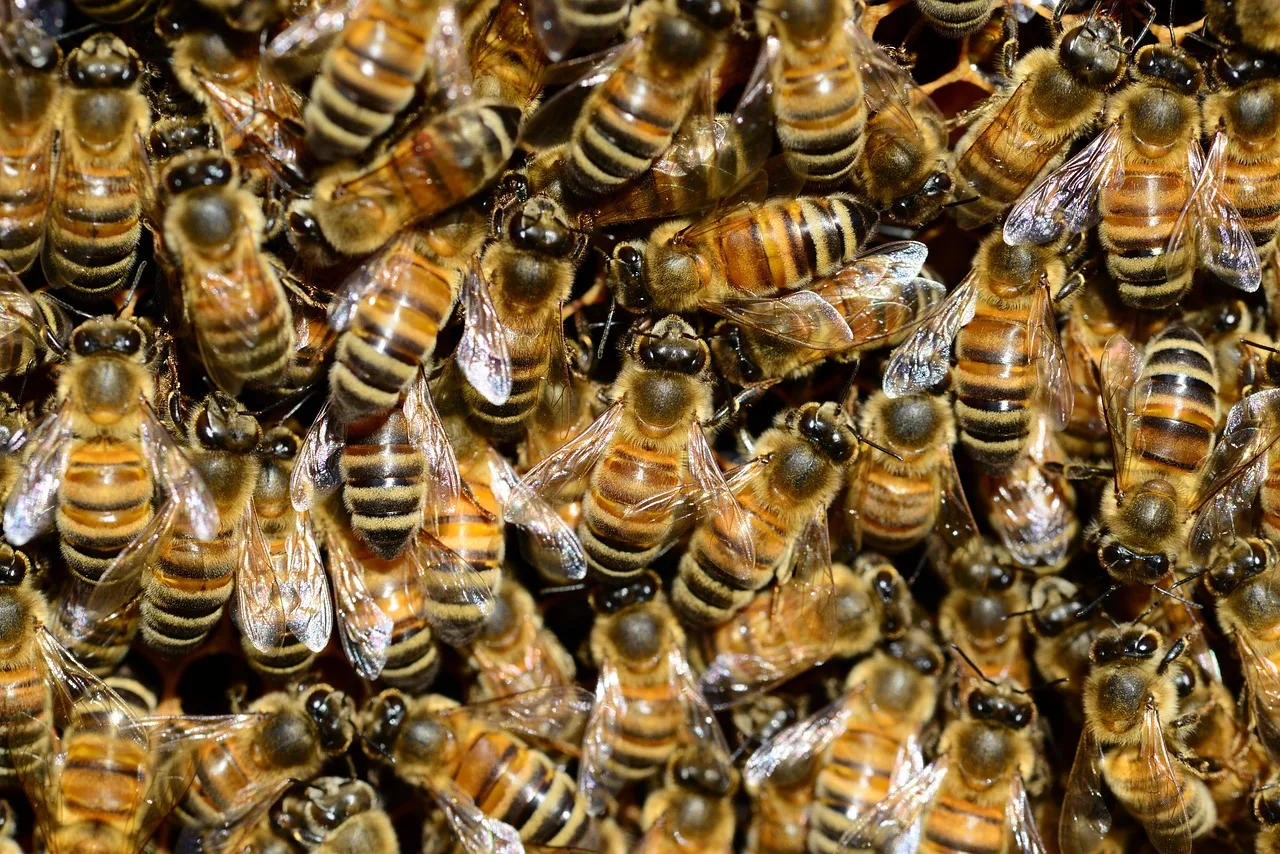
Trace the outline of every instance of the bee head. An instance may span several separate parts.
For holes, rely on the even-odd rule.
[[[951,195],[954,183],[950,174],[943,167],[929,171],[920,187],[916,192],[894,199],[885,212],[885,218],[893,223],[909,226],[918,226],[931,221],[937,217]]]
[[[1035,704],[1027,697],[1019,696],[1004,686],[983,681],[975,683],[969,691],[965,700],[965,711],[974,720],[994,722],[1010,729],[1021,730],[1029,726],[1036,718]]]
[[[638,330],[633,334],[632,353],[647,370],[666,371],[689,375],[697,375],[707,367],[709,356],[708,347],[694,332],[690,325],[677,316],[672,315],[662,319],[650,331]]]
[[[1142,662],[1154,659],[1160,650],[1162,643],[1161,635],[1153,629],[1138,623],[1130,623],[1101,631],[1090,647],[1089,660],[1097,666],[1123,660]]]
[[[331,755],[343,753],[349,748],[355,736],[355,708],[352,699],[343,692],[334,690],[331,686],[320,684],[308,689],[303,701],[304,707],[324,751]]]
[[[794,411],[792,416],[795,429],[824,455],[837,463],[847,462],[856,452],[859,440],[841,406],[834,402],[821,403],[811,402]]]
[[[1212,70],[1214,78],[1230,89],[1238,89],[1252,82],[1280,77],[1280,61],[1273,57],[1234,49],[1226,49],[1218,52],[1213,61]]]
[[[738,7],[736,0],[676,0],[675,6],[682,13],[696,20],[710,30],[719,32],[728,30],[737,19]]]
[[[296,433],[281,424],[269,429],[263,434],[258,447],[259,453],[264,457],[277,460],[286,461],[295,459],[300,448],[300,440]]]
[[[1242,584],[1264,572],[1269,566],[1268,552],[1261,542],[1253,538],[1232,540],[1215,549],[1209,560],[1209,569],[1205,577],[1206,586],[1211,594],[1218,597],[1229,595],[1238,589]]]
[[[833,0],[783,0],[768,4],[769,8],[763,10],[768,17],[777,22],[778,27],[784,31],[788,41],[800,44],[811,44],[826,38],[840,23],[841,4]]]
[[[29,573],[31,567],[30,560],[25,553],[14,549],[7,543],[0,543],[0,587],[17,587],[22,585]]]
[[[1256,791],[1253,801],[1253,812],[1258,822],[1265,827],[1273,827],[1280,824],[1280,787],[1273,783]]]
[[[242,409],[235,398],[222,392],[214,392],[204,401],[195,414],[192,429],[193,434],[205,448],[241,453],[249,453],[257,446],[261,437],[261,431],[257,419]]]
[[[633,606],[653,601],[661,587],[660,579],[650,571],[646,572],[622,585],[601,587],[592,592],[590,598],[593,610],[602,615],[611,615]]]
[[[907,631],[902,637],[885,642],[882,646],[887,655],[908,664],[921,675],[928,677],[935,677],[941,674],[945,662],[942,652],[927,632],[914,628]]]
[[[1081,594],[1080,590],[1071,582],[1056,576],[1047,576],[1038,580],[1032,587],[1030,598],[1032,626],[1039,637],[1056,637],[1080,619],[1079,613],[1088,603]]]
[[[1194,96],[1203,86],[1203,74],[1200,64],[1184,50],[1175,46],[1159,44],[1145,46],[1139,50],[1135,60],[1135,68],[1138,78],[1172,90],[1183,95]]]
[[[577,250],[579,239],[567,222],[560,206],[544,194],[530,198],[513,211],[506,226],[507,235],[513,245],[520,249],[556,258],[568,258]]]
[[[716,751],[709,745],[702,743],[696,743],[678,751],[672,759],[671,775],[674,781],[683,787],[703,794],[709,797],[720,798],[730,795],[736,787],[735,771],[723,758],[716,755]]]
[[[141,63],[137,55],[115,34],[100,32],[92,35],[70,53],[66,66],[67,77],[75,87],[91,89],[124,88],[133,85],[141,76]]]
[[[392,689],[384,692],[371,700],[365,710],[363,717],[362,737],[365,753],[372,759],[390,760],[394,756],[397,742],[408,718],[408,704],[406,698],[399,691]]]
[[[157,159],[168,160],[180,154],[200,148],[210,148],[214,137],[211,125],[203,121],[165,121],[154,124],[148,136],[148,150]]]
[[[231,183],[235,176],[235,167],[228,158],[212,150],[201,150],[186,153],[175,158],[166,170],[163,177],[164,190],[172,197],[194,189],[225,186]]]
[[[1125,71],[1126,55],[1119,27],[1112,19],[1099,16],[1065,32],[1058,46],[1059,61],[1069,74],[1083,85],[1093,89],[1104,90],[1118,83]]]
[[[76,356],[84,357],[107,353],[116,354],[140,361],[145,360],[147,337],[142,328],[132,320],[104,316],[83,322],[71,335],[70,350]]]

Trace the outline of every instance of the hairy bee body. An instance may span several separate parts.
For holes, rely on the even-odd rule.
[[[468,648],[468,662],[477,674],[468,694],[469,701],[474,702],[531,691],[554,685],[573,685],[576,671],[574,660],[554,633],[544,626],[533,597],[513,579],[504,578],[491,615]]]
[[[43,245],[42,264],[49,283],[98,297],[126,286],[135,263],[142,227],[142,181],[138,138],[145,138],[150,125],[150,104],[141,90],[142,70],[138,56],[115,35],[100,33],[90,37],[67,57],[66,72],[68,84],[62,98],[59,123],[60,155],[52,190],[47,239]]]
[[[53,692],[37,652],[35,629],[49,622],[47,603],[26,578],[30,562],[24,553],[13,550],[6,544],[0,546],[0,560],[4,561],[7,581],[0,588],[0,681],[4,687],[0,694],[0,783],[9,788],[16,787],[20,774],[28,771],[37,757],[43,756],[48,748],[53,710]]]
[[[717,756],[714,746],[702,743],[682,746],[668,763],[663,786],[652,791],[644,802],[640,822],[645,834],[633,850],[638,854],[680,854],[691,845],[708,854],[730,854],[736,825],[733,797],[738,787],[738,774],[727,756]]]
[[[6,46],[2,55],[3,69],[0,78],[0,165],[0,233],[0,258],[16,273],[23,273],[31,267],[39,255],[46,236],[45,222],[50,200],[50,180],[60,95],[59,66],[61,54],[55,41],[47,36],[31,21],[17,20],[8,24],[0,36]]]
[[[881,110],[871,117],[862,133],[852,174],[855,184],[881,211],[886,221],[905,226],[918,227],[933,220],[939,215],[953,188],[953,180],[946,168],[948,139],[945,120],[935,104],[918,88],[913,87],[908,91],[906,104]]]
[[[959,39],[977,32],[989,21],[996,6],[995,0],[916,0],[916,6],[922,16],[936,32],[948,38]]]
[[[406,548],[422,525],[424,501],[427,489],[423,456],[413,443],[406,418],[400,409],[348,424],[346,441],[339,462],[342,481],[342,500],[350,516],[352,531],[382,558],[394,558]]]
[[[1209,0],[1205,3],[1206,21],[1210,32],[1231,44],[1243,45],[1252,50],[1268,53],[1280,53],[1280,13],[1275,6],[1263,0]]]
[[[322,777],[310,782],[305,793],[285,795],[273,815],[273,824],[306,851],[320,854],[398,854],[399,848],[397,836],[376,790],[363,780],[334,777]]]
[[[751,791],[753,811],[751,824],[748,831],[746,851],[750,854],[808,854],[809,815],[814,798],[814,788],[817,764],[813,757],[806,757],[779,768],[755,791]]]
[[[963,651],[985,678],[1020,686],[1030,684],[1031,662],[1024,650],[1028,623],[1013,616],[1027,608],[1027,591],[1018,579],[1008,554],[1002,549],[979,540],[972,541],[974,545],[953,556],[949,570],[951,586],[939,606],[937,620],[940,635]]]
[[[1118,306],[1113,296],[1091,280],[1081,289],[1083,293],[1070,306],[1062,338],[1073,389],[1073,404],[1071,416],[1058,437],[1064,451],[1073,458],[1091,460],[1104,459],[1110,451],[1107,426],[1103,409],[1098,377],[1098,368],[1107,342],[1113,335],[1126,333]]]

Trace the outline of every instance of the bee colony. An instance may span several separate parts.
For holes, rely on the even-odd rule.
[[[0,852],[237,854],[445,852],[1139,852],[1280,851],[1280,198],[1280,8],[1270,0],[1099,0],[5,0],[0,61]]]

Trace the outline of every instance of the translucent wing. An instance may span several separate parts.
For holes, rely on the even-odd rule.
[[[1259,740],[1273,755],[1279,750],[1280,722],[1280,667],[1270,658],[1259,652],[1249,638],[1242,633],[1236,633],[1234,637],[1246,683],[1250,725],[1259,735]]]
[[[443,3],[435,8],[436,21],[427,45],[429,68],[430,93],[434,101],[443,107],[451,106],[472,95],[472,77],[462,24],[459,18],[459,9],[452,3]]]
[[[350,20],[368,0],[340,0],[336,2],[322,3],[306,14],[302,15],[271,40],[266,49],[267,60],[278,62],[297,52],[309,52],[318,43],[324,43],[340,34]]]
[[[54,718],[58,722],[66,721],[77,704],[97,706],[122,720],[134,720],[136,716],[133,708],[111,688],[77,661],[42,625],[34,632],[34,643],[44,677],[52,693]]]
[[[47,416],[26,435],[25,445],[26,461],[11,490],[5,507],[4,522],[4,537],[14,546],[23,546],[52,527],[56,511],[58,490],[66,467],[73,433],[68,401],[64,399],[55,410]]]
[[[1123,179],[1120,122],[1111,125],[1083,150],[1045,178],[1017,202],[1008,215],[1003,228],[1004,240],[1011,245],[1028,244],[1040,245],[1053,242],[1067,233],[1083,233],[1096,224],[1099,218],[1098,200],[1103,188],[1118,185]]]
[[[478,808],[470,797],[451,780],[437,774],[426,786],[442,809],[446,818],[458,841],[468,854],[524,854],[525,848],[517,831],[509,825],[487,815]]]
[[[309,511],[314,493],[327,493],[337,488],[341,482],[339,459],[345,443],[345,429],[333,415],[331,401],[326,401],[306,435],[299,449],[291,477],[291,502],[296,512]]]
[[[358,306],[383,292],[396,287],[407,276],[411,274],[420,236],[412,231],[402,231],[348,277],[338,290],[329,306],[329,318],[331,326],[340,332],[348,328]]]
[[[592,708],[592,695],[576,685],[562,685],[514,694],[462,707],[470,719],[512,732],[571,755],[577,755],[577,745],[570,742],[579,733]]]
[[[574,22],[572,14],[566,14],[567,5],[560,0],[530,0],[530,13],[533,19],[535,33],[544,52],[551,61],[558,62],[564,58],[577,43],[581,35],[581,28]],[[619,4],[625,12],[627,4]]]
[[[1070,543],[1064,535],[1074,523],[1074,509],[1064,498],[1068,488],[1063,475],[1046,469],[1045,463],[1054,461],[1053,438],[1049,431],[1046,416],[1036,418],[1027,452],[1016,463],[1010,473],[989,479],[990,522],[1018,564],[1029,567],[1057,565],[1065,556]]]
[[[1113,335],[1108,341],[1100,363],[1103,406],[1112,446],[1115,472],[1115,485],[1118,495],[1122,495],[1127,487],[1127,467],[1129,463],[1129,428],[1133,411],[1132,398],[1133,387],[1142,369],[1142,358],[1134,345],[1121,335]]]
[[[280,780],[264,781],[245,790],[238,794],[232,806],[212,826],[190,825],[183,828],[179,837],[176,851],[180,854],[223,854],[244,851],[250,834],[266,820],[272,807],[296,781],[286,778]]]
[[[948,772],[949,764],[947,757],[943,756],[898,787],[891,789],[884,799],[861,815],[842,836],[839,844],[844,848],[883,850],[912,830],[932,801]]]
[[[1010,798],[1005,807],[1005,818],[1014,843],[1014,849],[1025,854],[1047,854],[1047,849],[1040,835],[1022,778],[1020,773],[1015,769],[1012,776]]]
[[[394,627],[393,622],[370,596],[365,582],[363,568],[339,537],[331,534],[327,538],[327,550],[336,606],[339,633],[346,656],[361,677],[372,681],[378,677],[386,663],[387,651]]]
[[[516,513],[511,511],[513,491],[519,487],[520,479],[508,460],[491,448],[488,455],[492,487],[496,498],[502,507],[505,519],[523,530],[534,539],[540,552],[545,555],[555,555],[557,576],[566,582],[579,581],[586,577],[587,568],[585,556],[581,545],[573,531],[555,509],[537,494],[530,491],[524,494]]]
[[[569,139],[577,118],[593,91],[602,84],[625,62],[635,55],[644,46],[645,38],[640,35],[623,44],[602,52],[582,63],[588,66],[585,74],[575,82],[565,87],[544,103],[529,119],[522,132],[522,142],[535,149],[550,148],[565,142]]]
[[[727,535],[726,543],[739,555],[744,564],[753,565],[755,561],[754,533],[749,516],[737,499],[720,468],[702,430],[702,426],[696,421],[690,426],[688,444],[688,464],[691,477],[703,496],[704,513],[709,510],[718,519],[723,533]]]
[[[1190,854],[1192,847],[1190,818],[1182,794],[1181,775],[1174,766],[1166,745],[1164,732],[1154,699],[1148,696],[1141,724],[1141,738],[1137,760],[1140,778],[1139,790],[1149,802],[1168,805],[1170,809],[1168,829],[1169,833],[1161,847],[1162,854]]]
[[[6,343],[12,340],[25,338],[33,344],[39,343],[35,335],[43,326],[43,317],[40,307],[17,275],[4,263],[0,261],[0,343]]]
[[[621,723],[628,701],[623,693],[618,672],[612,661],[607,658],[600,663],[594,704],[584,734],[578,780],[578,787],[587,804],[589,813],[596,816],[606,814],[610,804],[623,782],[608,772],[608,764],[614,752],[613,746],[621,736]]]
[[[930,542],[929,553],[935,567],[941,568],[949,565],[951,555],[963,548],[978,536],[978,529],[963,489],[960,477],[950,447],[940,448],[939,477],[940,491],[938,520]]]
[[[464,312],[464,330],[454,355],[455,360],[470,384],[490,403],[501,406],[510,396],[512,384],[512,365],[504,330],[491,297],[477,265],[473,265],[472,270],[463,277],[461,296]]]
[[[290,604],[285,598],[277,581],[275,566],[255,511],[252,506],[243,515],[237,536],[244,545],[237,565],[235,585],[236,606],[235,612],[240,630],[254,647],[262,651],[269,651],[281,647],[289,630],[287,623]]]
[[[1261,269],[1257,251],[1248,228],[1239,213],[1223,191],[1227,137],[1225,131],[1219,130],[1215,135],[1207,158],[1203,155],[1198,142],[1194,142],[1189,152],[1191,172],[1196,178],[1190,197],[1179,217],[1166,250],[1166,259],[1173,265],[1186,256],[1181,250],[1192,242],[1201,266],[1229,285],[1248,292],[1256,291],[1261,283]]]
[[[198,540],[209,542],[218,535],[220,521],[217,506],[201,476],[164,426],[160,423],[147,403],[139,402],[140,421],[139,430],[143,455],[167,503],[176,504],[183,531]]]
[[[974,276],[971,272],[947,297],[928,319],[918,325],[909,337],[893,351],[885,371],[883,388],[889,397],[898,397],[927,390],[941,382],[948,375],[951,346],[958,331],[971,321],[975,313],[978,291]]]
[[[778,340],[821,351],[837,351],[850,348],[854,343],[854,338],[847,322],[831,303],[812,291],[799,291],[782,297],[770,298],[744,298],[723,302],[707,302],[703,307],[732,321],[759,331]]]
[[[1058,331],[1052,300],[1047,283],[1035,289],[1028,324],[1028,353],[1035,364],[1038,387],[1038,392],[1044,399],[1047,411],[1052,418],[1055,431],[1063,429],[1070,419],[1074,404],[1074,390],[1064,351]]]
[[[1063,851],[1094,852],[1102,844],[1111,828],[1112,820],[1103,795],[1101,776],[1102,749],[1086,728],[1080,739],[1068,781],[1060,818],[1059,831],[1059,847]]]
[[[290,604],[287,625],[292,634],[313,653],[318,653],[326,647],[332,630],[333,610],[327,577],[316,537],[307,512],[295,512],[293,525],[286,539],[283,573],[280,580],[280,588],[288,593],[287,598]]]
[[[844,27],[859,61],[864,89],[864,95],[869,112],[876,114],[887,111],[897,115],[897,123],[904,128],[916,128],[916,123],[911,113],[912,90],[917,88],[909,72],[900,66],[853,20],[849,20]]]
[[[70,597],[74,601],[79,601],[82,595],[86,598],[82,607],[78,607],[74,610],[83,619],[96,622],[105,616],[115,614],[123,609],[139,594],[145,568],[154,563],[157,555],[169,541],[178,522],[179,508],[175,501],[167,500],[159,507],[148,523],[130,543],[114,557],[96,584],[90,586],[74,585]],[[96,625],[84,625],[73,628],[73,635],[83,638],[96,629]]]
[[[853,712],[851,706],[842,698],[808,718],[784,730],[769,740],[753,753],[744,766],[743,778],[748,787],[755,788],[763,784],[777,770],[820,754],[846,730]]]
[[[668,653],[668,673],[685,712],[685,731],[683,735],[687,743],[709,745],[713,755],[726,757],[730,755],[725,738],[714,711],[701,692],[683,651],[678,644],[671,644]]]
[[[411,442],[422,451],[425,461],[425,481],[427,485],[426,517],[432,531],[438,531],[440,522],[458,507],[464,488],[455,453],[446,431],[432,400],[424,370],[405,395],[403,406],[403,412],[408,425]]]
[[[473,608],[477,618],[473,621],[461,622],[443,619],[436,610],[431,622],[433,631],[444,641],[454,646],[468,644],[483,627],[484,623],[495,607],[495,592],[492,581],[448,547],[426,532],[420,532],[410,552],[410,559],[416,564],[415,571],[427,598],[438,604],[460,608],[470,614]]]
[[[234,322],[216,326],[212,323],[193,323],[195,336],[205,369],[215,386],[229,394],[239,394],[244,384],[243,376],[234,368],[234,362],[266,344],[279,332],[281,322],[292,326],[291,313],[282,289],[256,245],[246,241],[241,252],[251,257],[229,260],[235,272],[229,275],[191,265],[182,271],[187,305],[200,305],[196,316],[214,318],[233,318]],[[263,299],[263,294],[271,294],[271,299]],[[234,333],[229,337],[227,327]]]
[[[508,518],[519,518],[523,504],[530,495],[539,495],[554,503],[571,498],[560,494],[562,490],[584,479],[609,449],[614,435],[625,413],[625,399],[611,405],[589,426],[527,472],[520,482],[511,492],[511,501],[507,509]]]

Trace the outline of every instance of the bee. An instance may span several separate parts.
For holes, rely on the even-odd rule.
[[[1214,492],[1203,476],[1211,453],[1218,419],[1217,374],[1213,358],[1199,334],[1184,326],[1168,327],[1146,345],[1145,360],[1128,340],[1118,335],[1109,340],[1100,368],[1105,413],[1113,448],[1115,488],[1105,490],[1087,538],[1096,545],[1099,560],[1111,576],[1122,583],[1154,584],[1173,570],[1190,534],[1190,517]]]
[[[729,381],[739,385],[759,384],[806,375],[825,359],[854,360],[871,351],[900,343],[917,323],[927,317],[945,297],[945,289],[941,284],[918,276],[927,255],[927,247],[911,240],[881,245],[849,262],[831,275],[813,281],[810,290],[834,307],[852,332],[850,347],[838,350],[815,349],[771,336],[767,331],[726,320],[717,324],[710,343],[719,369]]]
[[[934,102],[916,86],[907,83],[897,86],[906,98],[890,98],[868,121],[861,135],[851,176],[855,186],[877,206],[886,222],[909,227],[919,227],[936,219],[952,195],[953,181],[947,166],[948,133],[945,118]]]
[[[720,62],[728,36],[739,15],[737,0],[691,0],[687,2],[664,0],[639,6],[629,26],[632,36],[622,48],[606,53],[587,75],[546,102],[530,119],[523,141],[540,149],[563,145],[560,180],[568,193],[584,200],[608,195],[646,170],[666,151],[696,100],[705,95],[709,76]]]
[[[1064,451],[1073,459],[1088,460],[1101,460],[1110,453],[1109,438],[1098,374],[1099,366],[1107,343],[1113,335],[1124,334],[1132,340],[1139,340],[1136,330],[1123,321],[1122,311],[1109,287],[1098,287],[1091,281],[1081,288],[1079,299],[1071,300],[1067,308],[1067,318],[1061,339],[1073,389],[1073,404],[1070,418],[1058,438]]]
[[[743,512],[739,518],[710,513],[696,528],[681,562],[672,590],[672,606],[685,624],[707,627],[725,622],[775,577],[781,586],[794,576],[811,579],[829,575],[830,551],[826,521],[827,511],[840,492],[845,472],[858,452],[859,440],[849,419],[837,403],[812,403],[780,413],[773,428],[758,438],[754,462],[746,464],[748,473],[731,483]],[[746,555],[734,543],[746,529],[752,550]]]
[[[16,274],[0,264],[0,377],[26,377],[38,367],[52,362],[65,355],[66,343],[70,335],[70,322],[61,302],[46,291],[30,293]]]
[[[462,104],[420,122],[373,160],[354,170],[335,169],[317,180],[313,198],[294,203],[292,226],[308,235],[317,231],[329,245],[342,254],[361,255],[376,251],[405,228],[430,219],[479,192],[503,170],[514,152],[520,109],[492,101]]]
[[[109,615],[76,608],[113,566],[132,564],[130,545],[179,520],[196,540],[213,541],[220,529],[218,506],[200,474],[151,409],[154,398],[152,335],[132,318],[99,317],[81,324],[71,335],[68,358],[58,380],[54,409],[26,437],[27,460],[5,506],[4,529],[7,540],[21,547],[56,523],[62,555],[72,574],[73,594],[64,597],[55,625],[61,637],[67,638],[94,667],[118,661],[125,647],[89,640],[100,632]],[[165,495],[163,503],[156,500],[157,489]]]
[[[533,21],[533,30],[542,49],[551,61],[558,62],[572,50],[605,44],[625,27],[632,7],[632,0],[554,0],[532,4],[530,11]]]
[[[1254,0],[1209,0],[1205,4],[1206,22],[1210,31],[1232,44],[1243,45],[1250,49],[1267,53],[1280,53],[1280,16],[1275,8],[1267,3]]]
[[[671,544],[677,532],[683,502],[690,497],[714,505],[733,516],[734,536],[744,537],[747,530],[703,432],[713,426],[710,353],[706,344],[681,318],[670,315],[647,329],[634,329],[627,342],[622,369],[607,393],[612,405],[588,427],[526,473],[508,509],[508,520],[522,520],[530,496],[574,498],[585,490],[581,520],[577,530],[588,565],[601,580],[616,584],[635,577]],[[565,565],[577,563],[577,554],[563,555]]]
[[[955,147],[954,196],[959,203],[950,209],[961,228],[977,228],[998,219],[1042,175],[1052,171],[1062,162],[1071,143],[1093,125],[1104,109],[1107,95],[1124,77],[1128,56],[1118,23],[1107,17],[1091,15],[1085,22],[1060,34],[1053,49],[1038,48],[1029,52],[1009,70],[1009,84],[988,100]],[[991,10],[988,0],[953,5],[944,1],[937,5],[984,6]]]
[[[334,777],[320,777],[308,783],[302,792],[287,794],[276,808],[272,818],[273,825],[307,851],[325,854],[355,854],[360,851],[375,854],[398,854],[399,846],[397,837],[377,791],[363,780]]]
[[[1089,667],[1089,650],[1093,642],[1108,624],[1104,616],[1095,610],[1088,614],[1082,613],[1091,602],[1091,598],[1073,582],[1059,576],[1050,575],[1039,578],[1032,584],[1029,597],[1030,617],[1029,629],[1034,638],[1033,657],[1037,671],[1045,682],[1063,681],[1063,688],[1073,699],[1072,709],[1078,715],[1081,709],[1079,704]]]
[[[1280,356],[1272,356],[1273,343],[1260,320],[1243,300],[1228,300],[1185,316],[1183,321],[1201,333],[1213,352],[1220,379],[1219,396],[1220,415],[1225,419],[1231,409],[1247,393],[1273,387],[1280,378]]]
[[[1004,550],[977,537],[967,547],[957,550],[940,570],[948,580],[951,586],[939,606],[937,619],[939,634],[958,648],[983,677],[1012,685],[1030,685],[1031,662],[1024,651],[1027,638],[1026,622],[1012,618],[1027,609],[1027,591]]]
[[[848,479],[845,508],[856,545],[894,554],[914,546],[942,531],[942,536],[958,543],[967,542],[978,531],[962,488],[951,449],[956,441],[955,421],[947,398],[939,393],[920,393],[889,397],[883,390],[875,392],[862,406],[859,418],[859,435],[893,452],[889,454],[859,454]]]
[[[47,752],[54,707],[54,687],[64,688],[70,678],[86,672],[52,636],[46,627],[49,623],[48,605],[43,595],[35,589],[31,579],[32,561],[26,554],[0,543],[0,649],[3,653],[0,678],[5,687],[0,712],[0,730],[3,734],[3,743],[0,747],[0,784],[12,789],[20,782],[19,775],[29,772],[33,763]],[[86,683],[99,681],[91,677]]]
[[[284,0],[199,0],[201,5],[221,18],[229,27],[240,32],[257,33],[280,20],[287,15],[290,9],[290,4]]]
[[[996,0],[916,0],[915,5],[921,16],[935,32],[947,38],[960,39],[971,35],[981,29],[987,24],[998,5]]]
[[[1007,242],[1017,244],[1053,242],[1064,233],[1080,234],[1100,219],[1098,235],[1106,256],[1107,266],[1124,304],[1143,309],[1162,309],[1174,304],[1189,291],[1197,264],[1228,285],[1252,293],[1262,282],[1258,256],[1244,222],[1221,187],[1227,136],[1217,136],[1207,156],[1200,148],[1201,117],[1198,97],[1204,83],[1200,65],[1179,47],[1149,44],[1139,50],[1133,65],[1135,81],[1112,97],[1106,112],[1107,127],[1091,144],[1024,195],[1007,217],[1002,231]]]
[[[203,364],[217,387],[229,394],[238,394],[242,387],[271,387],[281,380],[295,349],[294,321],[283,286],[262,250],[264,219],[254,196],[240,185],[233,160],[207,149],[179,156],[169,164],[161,179],[166,200],[163,229],[165,246],[171,263],[178,268],[186,314],[193,329]]]
[[[142,66],[137,54],[113,33],[96,33],[69,54],[64,69],[65,83],[58,114],[59,154],[52,185],[47,237],[42,248],[42,266],[49,284],[87,296],[102,297],[127,285],[135,264],[140,236],[145,170],[141,140],[147,136],[150,125],[150,104],[141,90]]]
[[[534,18],[535,9],[541,12],[560,3],[535,3],[530,0],[516,0],[516,2],[498,2],[485,15],[485,25],[476,27],[468,42],[473,96],[481,100],[494,99],[517,107],[526,118],[533,112],[540,100],[543,89],[543,76],[548,65],[546,56],[537,40],[543,34]]]
[[[701,639],[701,656],[706,665],[700,683],[703,694],[716,709],[738,704],[832,658],[850,659],[863,654],[879,641],[899,638],[911,624],[912,601],[905,584],[890,561],[879,555],[866,552],[859,555],[853,568],[837,563],[831,565],[831,577],[793,578],[780,590],[759,592],[744,609]]]
[[[956,344],[955,409],[960,442],[972,458],[988,473],[1007,472],[1024,453],[1030,441],[1036,412],[1047,409],[1057,430],[1068,420],[1074,399],[1052,303],[1079,285],[1078,277],[1068,278],[1060,255],[1051,249],[1009,245],[995,232],[980,244],[971,271],[935,312],[894,351],[884,376],[884,389],[891,398],[928,389],[946,377],[952,340]]]
[[[943,664],[942,654],[928,634],[918,628],[909,630],[901,639],[885,643],[856,665],[846,677],[844,695],[827,708],[775,735],[753,754],[744,767],[743,778],[749,790],[792,777],[808,762],[817,766],[808,812],[808,850],[827,854],[842,850],[840,842],[857,817],[879,803],[904,774],[923,765],[920,743],[923,730],[934,715]]]
[[[650,793],[644,803],[640,823],[645,836],[631,849],[638,854],[660,854],[685,851],[692,845],[699,851],[728,854],[734,850],[732,846],[736,822],[733,798],[739,784],[739,775],[730,760],[721,734],[719,742],[682,744],[668,762],[663,786]]]
[[[346,281],[330,307],[330,321],[340,334],[335,348],[335,363],[330,373],[330,394],[336,416],[342,422],[352,422],[390,411],[434,353],[437,335],[465,290],[467,322],[487,316],[481,300],[485,293],[472,289],[479,281],[463,275],[470,255],[478,249],[483,236],[465,218],[448,220],[424,230],[410,230],[399,235]],[[480,345],[485,338],[473,338]]]
[[[541,397],[544,381],[566,384],[565,348],[561,308],[572,290],[575,272],[586,245],[585,238],[571,227],[563,207],[544,194],[522,199],[519,193],[494,212],[495,237],[468,274],[479,278],[465,287],[488,289],[500,328],[486,337],[503,342],[508,354],[495,371],[494,345],[466,337],[453,358],[468,381],[461,389],[472,423],[495,442],[508,442],[520,438]]]
[[[1161,851],[1190,850],[1192,841],[1210,832],[1216,823],[1215,805],[1206,786],[1183,761],[1181,734],[1182,699],[1192,685],[1180,676],[1185,673],[1179,660],[1189,647],[1185,637],[1168,644],[1159,633],[1138,623],[1102,631],[1090,648],[1090,670],[1084,688],[1085,724],[1068,784],[1059,831],[1062,850],[1095,851],[1111,821],[1102,800],[1104,781],[1121,805],[1142,824],[1154,846]]]
[[[580,689],[570,686],[502,698],[475,706],[462,706],[441,695],[410,697],[392,689],[372,698],[362,713],[363,744],[369,757],[391,763],[398,777],[431,793],[465,851],[488,851],[500,846],[519,851],[521,844],[590,849],[598,845],[599,831],[587,810],[586,800],[569,777],[541,750],[527,745],[522,736],[553,744],[562,733],[579,727],[591,700]],[[541,805],[537,810],[527,809],[532,802]]]
[[[809,812],[813,798],[814,782],[818,767],[817,756],[801,754],[794,757],[788,756],[763,779],[746,787],[752,802],[752,819],[748,831],[746,847],[747,854],[807,854],[807,844]]]
[[[467,662],[476,675],[468,694],[469,701],[475,702],[532,691],[544,687],[573,685],[576,672],[574,661],[555,634],[544,626],[536,604],[529,592],[514,579],[504,578],[495,601],[494,610],[467,649]]]
[[[55,40],[46,35],[34,21],[20,18],[6,24],[0,34],[0,114],[4,119],[0,137],[0,165],[4,179],[0,189],[0,230],[5,236],[0,245],[0,259],[16,273],[25,273],[39,256],[46,234],[45,221],[50,202],[52,165],[54,160],[54,140],[62,82],[59,73],[62,54]]]
[[[1261,257],[1274,253],[1274,241],[1280,225],[1280,207],[1274,200],[1275,190],[1280,184],[1280,173],[1272,165],[1280,144],[1268,130],[1275,125],[1280,86],[1275,80],[1276,61],[1252,55],[1220,52],[1214,61],[1213,73],[1221,88],[1206,97],[1203,104],[1202,126],[1206,138],[1213,138],[1217,145],[1217,134],[1225,135],[1224,170],[1221,191],[1239,213]]]
[[[253,829],[256,818],[298,780],[311,780],[329,759],[345,754],[356,736],[357,714],[352,698],[326,684],[319,683],[268,693],[248,706],[247,713],[220,727],[212,727],[214,737],[200,744],[194,753],[195,775],[177,811],[190,826],[183,834],[203,847],[188,850],[238,850],[234,841]]]
[[[1076,512],[1076,491],[1063,473],[1051,467],[1065,463],[1064,456],[1049,428],[1048,416],[1042,412],[1037,414],[1026,451],[1006,474],[981,476],[978,489],[986,504],[987,519],[1014,560],[1020,565],[1040,573],[1060,571],[1072,559],[1080,531],[1080,524]]]
[[[1256,821],[1261,827],[1255,842],[1255,854],[1273,854],[1280,849],[1280,838],[1278,838],[1277,829],[1280,825],[1280,803],[1276,803],[1277,781],[1274,774],[1267,784],[1256,788],[1252,802],[1253,813]]]

